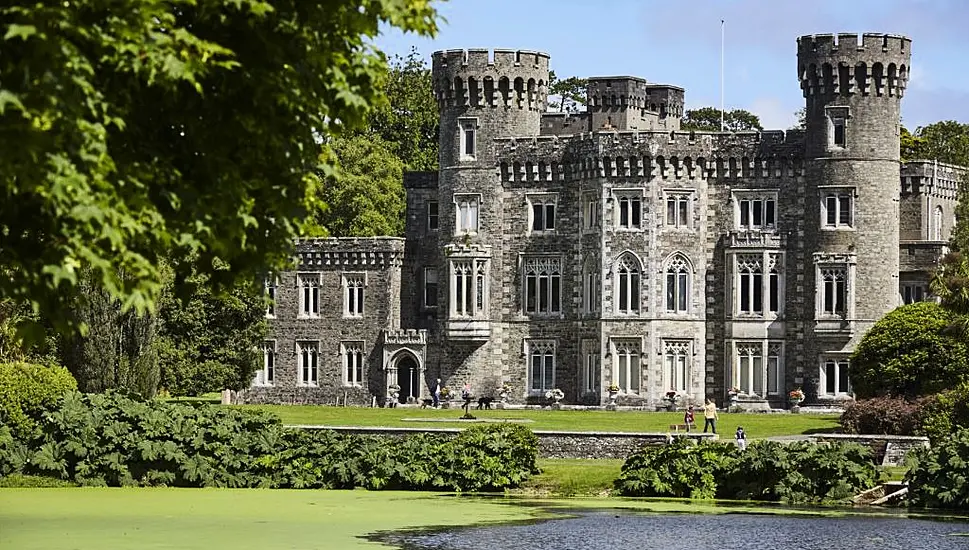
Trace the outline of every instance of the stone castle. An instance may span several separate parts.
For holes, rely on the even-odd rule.
[[[299,268],[266,281],[272,332],[264,350],[265,365],[242,398],[249,402],[382,404],[390,392],[413,402],[429,396],[437,378],[455,390],[469,382],[477,396],[492,396],[504,385],[510,404],[544,403],[549,389],[561,389],[568,404],[617,405],[654,407],[671,393],[697,402],[709,396],[722,406],[731,393],[770,407],[786,407],[788,391],[803,387],[809,403],[829,404],[850,398],[849,355],[870,325],[898,305],[928,298],[928,282],[953,227],[959,168],[929,161],[899,163],[900,104],[910,75],[910,38],[885,34],[801,36],[797,41],[797,77],[806,102],[805,130],[730,133],[680,131],[685,90],[628,76],[589,78],[585,113],[546,113],[550,56],[534,51],[447,50],[433,53],[434,92],[440,108],[440,171],[406,174],[406,238],[304,240],[298,243]]]

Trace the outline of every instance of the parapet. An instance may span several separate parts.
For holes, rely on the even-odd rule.
[[[907,37],[899,35],[868,33],[862,35],[845,33],[800,36],[797,40],[798,50],[798,77],[805,97],[831,95],[851,96],[900,97],[904,94],[910,72],[911,40]]]
[[[457,49],[433,52],[432,57],[432,74],[435,96],[440,106],[502,107],[514,107],[541,112],[545,111],[549,70],[549,55],[539,51],[498,49],[491,51],[484,49]]]

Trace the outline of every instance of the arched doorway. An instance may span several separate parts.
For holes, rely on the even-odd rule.
[[[420,394],[419,366],[415,358],[410,353],[404,353],[397,361],[396,366],[398,382],[397,382],[400,387],[400,393],[399,397],[400,401],[404,403],[409,402],[418,398]]]

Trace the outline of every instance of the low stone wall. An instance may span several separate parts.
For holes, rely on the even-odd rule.
[[[547,431],[533,431],[539,439],[539,456],[543,458],[610,459],[624,459],[643,446],[666,444],[668,435],[664,433],[587,432]],[[452,437],[461,432],[462,428],[406,428],[335,426],[310,426],[303,425],[289,427],[301,429],[326,429],[341,433],[398,437],[419,433],[435,433],[447,437]],[[716,438],[715,434],[704,434],[700,432],[692,432],[688,434],[681,432],[676,435],[699,440]]]
[[[928,448],[930,444],[928,438],[916,436],[869,435],[864,434],[818,434],[810,436],[816,442],[853,442],[870,447],[873,451],[876,463],[886,466],[897,466],[903,464],[905,456],[910,450],[920,447]]]

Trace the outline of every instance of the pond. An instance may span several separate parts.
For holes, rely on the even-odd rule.
[[[882,516],[813,517],[739,513],[713,514],[654,514],[611,510],[575,512],[571,517],[524,524],[445,529],[437,532],[400,533],[386,537],[382,541],[410,550],[486,550],[519,548],[534,550],[571,549],[594,550],[689,550],[723,548],[738,550],[781,550],[786,549],[809,550],[903,549],[908,550],[930,550],[964,549],[969,547],[969,523]]]

